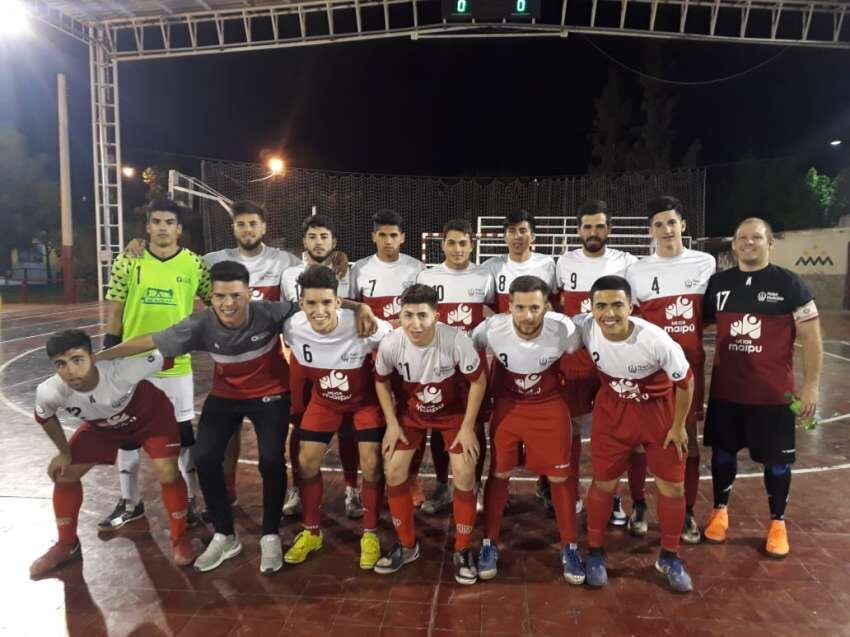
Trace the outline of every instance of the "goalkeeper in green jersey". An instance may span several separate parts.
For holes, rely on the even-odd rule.
[[[148,242],[143,254],[137,258],[122,254],[113,261],[106,298],[112,303],[103,346],[107,348],[139,335],[162,331],[192,314],[195,296],[208,305],[211,285],[207,266],[200,256],[180,246],[178,242],[182,231],[180,206],[169,198],[150,201],[146,211]],[[164,392],[173,405],[181,436],[180,469],[188,488],[189,503],[188,516],[190,525],[196,521],[194,499],[199,490],[192,454],[194,435],[192,424],[194,413],[194,388],[190,354],[176,357],[173,367],[148,379]],[[113,530],[144,515],[144,506],[140,498],[139,481],[140,454],[138,447],[126,446],[119,451],[117,460],[121,489],[121,498],[115,508],[97,527],[103,531]]]

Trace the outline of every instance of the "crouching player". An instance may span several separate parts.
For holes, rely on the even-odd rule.
[[[475,464],[480,451],[475,432],[477,415],[486,390],[486,376],[478,353],[468,335],[438,321],[438,293],[430,286],[414,283],[401,294],[400,327],[380,343],[376,364],[376,391],[387,426],[383,442],[384,460],[389,506],[399,541],[389,553],[379,559],[374,568],[378,574],[391,574],[419,557],[419,547],[415,535],[412,496],[409,479],[411,459],[428,429],[439,430],[448,448],[453,479],[453,512],[456,530],[454,559],[455,579],[460,584],[474,584],[477,580],[477,572],[469,550],[470,536],[475,522]]]
[[[305,270],[297,278],[301,311],[286,321],[283,332],[285,341],[292,348],[290,381],[293,414],[300,414],[299,473],[298,485],[303,511],[303,528],[283,558],[289,564],[302,563],[311,553],[322,548],[323,538],[320,528],[320,508],[323,497],[322,461],[332,437],[347,422],[353,423],[359,448],[360,466],[363,473],[362,499],[364,507],[360,568],[371,570],[380,556],[380,544],[375,533],[383,490],[380,449],[384,433],[383,418],[375,395],[372,362],[372,355],[381,340],[393,330],[388,322],[378,321],[377,331],[369,337],[359,337],[355,314],[352,310],[341,309],[341,300],[337,294],[338,280],[331,268],[315,265]],[[304,407],[305,395],[309,389],[309,403]]]
[[[90,336],[80,330],[66,330],[54,334],[47,340],[46,351],[57,374],[37,386],[35,417],[60,452],[48,465],[48,474],[54,482],[53,502],[59,540],[30,566],[30,574],[34,579],[82,556],[77,532],[78,517],[84,495],[80,478],[97,464],[114,464],[118,450],[123,444],[136,443],[148,453],[161,484],[163,501],[168,512],[174,562],[182,567],[193,563],[195,556],[186,535],[187,489],[178,469],[180,434],[173,407],[167,396],[145,379],[170,367],[174,362],[155,351],[143,358],[125,359],[94,363]],[[67,441],[57,415],[59,409],[83,421]]]
[[[630,285],[623,277],[610,275],[599,278],[591,288],[592,316],[582,315],[573,318],[583,342],[600,375],[601,387],[596,397],[592,417],[591,448],[593,482],[587,496],[587,524],[589,553],[586,564],[587,582],[592,586],[603,586],[607,584],[603,539],[612,509],[612,494],[621,475],[628,469],[632,450],[640,444],[645,447],[649,469],[655,477],[658,490],[657,513],[661,529],[661,553],[654,567],[666,577],[671,588],[678,593],[692,591],[692,583],[678,555],[680,536],[685,517],[684,470],[688,447],[685,423],[693,395],[693,377],[682,349],[663,329],[642,319],[630,316],[632,306]]]

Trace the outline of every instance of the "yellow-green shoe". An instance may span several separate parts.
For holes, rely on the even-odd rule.
[[[367,531],[362,534],[360,545],[361,549],[360,564],[360,568],[364,570],[372,570],[381,556],[379,539],[374,532]]]
[[[284,561],[289,564],[299,564],[305,561],[310,553],[317,551],[322,548],[323,542],[323,536],[321,532],[315,534],[305,529],[300,532],[295,538],[293,544],[284,556]]]

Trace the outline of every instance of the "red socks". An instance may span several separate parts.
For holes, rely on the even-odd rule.
[[[632,501],[641,501],[645,500],[645,484],[647,473],[647,463],[646,454],[633,451],[630,456],[630,463],[628,471],[628,480]]]
[[[551,498],[559,531],[562,546],[577,543],[577,525],[575,508],[576,504],[576,497],[575,484],[569,481],[557,482],[550,480],[550,488]]]
[[[357,488],[358,484],[359,454],[358,444],[353,430],[345,425],[338,433],[337,438],[340,461],[342,466],[346,485],[353,488]]]
[[[442,434],[438,431],[432,429],[430,433],[430,440],[431,454],[437,481],[443,484],[448,484],[449,456]]]
[[[700,460],[699,456],[688,456],[686,461],[684,482],[686,506],[690,508],[694,506],[698,495],[699,488],[700,466]]]
[[[414,515],[413,503],[409,480],[397,486],[388,486],[387,490],[389,507],[395,529],[400,542],[406,549],[415,546]]]
[[[171,540],[175,541],[184,535],[186,531],[187,493],[187,487],[182,477],[178,476],[176,480],[170,483],[161,483],[161,490],[163,502],[169,518],[170,536]]]
[[[605,530],[608,524],[613,507],[613,493],[603,491],[592,484],[586,495],[587,525],[587,530],[588,546],[592,548],[599,548],[603,546]],[[681,524],[678,531],[681,532]]]
[[[662,549],[672,552],[677,552],[679,547],[680,537],[685,517],[685,501],[684,497],[671,498],[658,493],[657,513],[661,530],[661,545]]]
[[[364,508],[363,523],[363,531],[373,531],[377,528],[381,504],[383,498],[384,482],[381,480],[374,482],[369,481],[364,478],[362,482],[361,495],[362,503]]]
[[[494,542],[498,540],[503,513],[508,497],[508,479],[499,478],[491,474],[486,481],[484,499],[484,515],[485,521],[484,538],[492,540]]]
[[[475,494],[473,490],[464,491],[455,488],[453,494],[453,515],[456,529],[455,540],[455,552],[468,548],[470,543],[470,537],[474,527],[476,511]]]
[[[82,484],[78,481],[71,483],[64,483],[58,482],[54,484],[53,497],[53,504],[58,534],[58,538],[60,543],[72,546],[77,543],[77,529],[78,517],[83,498]],[[185,496],[184,498],[184,509],[185,507]]]
[[[311,478],[300,478],[298,486],[303,510],[303,524],[304,528],[318,535],[320,523],[320,510],[323,497],[323,480],[321,471]]]

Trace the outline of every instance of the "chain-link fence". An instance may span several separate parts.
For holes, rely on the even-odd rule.
[[[402,251],[418,258],[421,253],[421,238],[423,232],[439,232],[448,219],[460,217],[468,219],[476,229],[478,217],[503,215],[518,208],[525,208],[537,216],[572,216],[583,201],[593,198],[606,200],[614,216],[643,216],[647,200],[662,194],[676,196],[682,201],[689,235],[700,238],[704,233],[705,171],[700,169],[632,173],[616,176],[597,175],[530,178],[465,179],[330,172],[291,168],[285,176],[268,178],[268,170],[264,165],[205,161],[202,165],[202,181],[231,199],[248,199],[265,206],[268,211],[267,243],[300,251],[300,224],[313,209],[332,218],[337,223],[339,247],[347,252],[352,260],[366,256],[374,251],[370,236],[372,214],[383,208],[393,209],[406,219],[406,244]],[[204,223],[205,246],[207,251],[235,245],[227,213],[217,203],[200,200]]]

